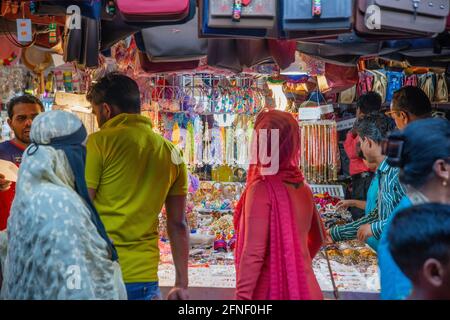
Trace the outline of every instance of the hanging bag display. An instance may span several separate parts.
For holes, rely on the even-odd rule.
[[[177,21],[184,19],[189,14],[190,6],[190,0],[154,0],[150,1],[146,0],[116,0],[117,8],[125,19],[125,20],[135,22],[142,22]]]
[[[64,57],[64,62],[75,62],[85,67],[90,68],[98,67],[99,63],[98,61],[100,52],[100,22],[99,20],[82,17],[81,20],[81,29],[69,28],[71,21],[71,17],[68,16],[67,21],[64,39],[63,37]]]
[[[302,31],[306,32],[317,31],[327,31],[333,33],[346,32],[350,31],[352,27],[353,5],[353,0],[286,0],[281,2],[283,3],[283,19],[282,23],[284,31]]]
[[[237,42],[233,39],[210,39],[208,43],[208,47],[207,64],[212,67],[215,67],[233,71],[234,72],[238,73],[242,71],[242,67],[239,58],[237,54]]]
[[[404,74],[400,72],[396,72],[390,71],[386,73],[388,85],[387,84],[386,102],[390,103],[392,101],[394,93],[401,88],[402,88],[404,80]]]
[[[199,66],[200,62],[199,60],[188,61],[172,62],[154,62],[150,61],[145,53],[139,51],[139,61],[141,69],[146,72],[154,74],[159,73],[176,72],[187,71],[191,71],[195,69]]]
[[[83,38],[82,47],[82,56],[80,62],[80,64],[87,68],[95,68],[99,66],[100,42],[100,21],[98,20],[85,17],[82,17]]]
[[[248,39],[210,39],[208,45],[208,65],[214,67],[225,69],[238,73],[242,71],[245,66],[249,68],[266,62],[272,62],[272,58],[267,41],[262,39],[256,39],[252,40]]]
[[[416,74],[412,74],[414,75],[407,76],[405,79],[405,81],[404,85],[407,86],[413,86],[417,87],[418,85],[418,78]]]
[[[101,51],[108,49],[118,42],[146,28],[158,27],[170,25],[172,26],[177,25],[184,25],[193,19],[197,11],[196,0],[190,0],[189,13],[184,19],[175,22],[171,21],[160,22],[156,21],[139,22],[127,21],[122,15],[120,11],[117,11],[115,15],[110,19],[101,19]]]
[[[360,97],[365,94],[373,90],[374,75],[372,73],[365,71],[359,73],[359,79],[357,87],[357,96]]]
[[[441,103],[445,103],[448,102],[448,90],[447,81],[445,73],[439,73],[441,74],[436,74],[436,83],[435,102]]]
[[[265,38],[268,34],[268,30],[263,28],[221,28],[213,27],[209,25],[209,12],[210,2],[213,2],[217,0],[199,0],[199,17],[200,15],[199,24],[199,37],[214,38]]]
[[[368,41],[352,33],[346,33],[338,36],[337,39],[331,40],[326,40],[321,43],[316,43],[304,41],[298,41],[297,50],[312,56],[321,58],[323,60],[342,65],[355,66],[361,57],[370,57],[376,55],[383,55],[399,51],[404,47],[388,48],[383,47],[383,43],[380,41]]]
[[[356,95],[356,85],[352,87],[344,91],[343,91],[339,94],[338,103],[343,104],[351,104],[355,101]]]
[[[270,29],[274,27],[276,20],[277,4],[277,0],[213,0],[208,2],[208,26],[215,28],[249,29]]]
[[[164,62],[187,61],[198,60],[207,55],[208,45],[207,39],[198,39],[198,19],[196,15],[192,20],[183,25],[173,25],[149,28],[143,30],[135,35],[136,42],[140,50],[145,51],[151,61],[158,62]]]
[[[66,25],[63,40],[64,55],[63,56],[65,62],[77,62],[80,60],[83,37],[82,29],[70,28],[69,27],[72,22],[72,17],[67,15],[66,21]]]
[[[259,39],[253,39],[255,40],[247,39],[236,39],[237,45],[237,52],[238,56],[241,66],[244,66],[250,68],[257,65],[265,63],[269,63],[273,62],[268,45],[267,40]]]
[[[387,87],[387,79],[386,75],[382,72],[375,70],[367,70],[367,72],[372,73],[374,77],[372,91],[376,92],[380,95],[382,99],[382,103],[385,103],[386,99]]]
[[[435,83],[436,81],[434,73],[428,73],[419,76],[419,85],[422,90],[423,90],[430,100],[430,101],[434,101],[435,91]]]
[[[414,0],[357,0],[356,26],[356,30],[363,34],[388,34],[392,33],[397,34],[402,33],[418,34],[422,35],[440,33],[444,31],[446,27],[446,23],[450,5],[448,0],[432,0],[428,1]],[[369,11],[374,8],[379,8],[379,11]]]

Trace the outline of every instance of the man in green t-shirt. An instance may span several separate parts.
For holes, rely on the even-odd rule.
[[[167,225],[176,272],[175,286],[169,294],[169,299],[187,299],[189,241],[185,215],[186,196],[188,189],[188,178],[186,165],[181,161],[175,161],[182,158],[175,146],[153,131],[150,119],[140,115],[141,102],[139,88],[135,81],[123,74],[111,73],[95,83],[88,93],[87,98],[92,105],[100,130],[88,137],[87,148],[86,179],[90,194],[108,233],[117,248],[129,299],[134,300],[149,300],[161,298],[158,282],[159,249],[158,216],[164,204],[167,212]]]

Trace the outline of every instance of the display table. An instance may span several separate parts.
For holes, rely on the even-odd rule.
[[[190,298],[194,300],[229,300],[234,298],[235,284],[235,270],[234,265],[208,265],[210,266],[189,267],[189,286]],[[379,295],[378,270],[376,266],[371,266],[363,270],[357,270],[357,268],[331,261],[335,281],[339,291],[339,299],[346,300],[371,300],[378,299]],[[325,299],[334,299],[333,290],[325,258],[316,258],[313,263],[316,276],[320,286],[324,294]],[[160,284],[163,296],[166,297],[168,292],[175,282],[175,270],[173,265],[169,263],[160,264],[159,274]]]

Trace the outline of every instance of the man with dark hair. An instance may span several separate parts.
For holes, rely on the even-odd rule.
[[[355,128],[359,137],[361,149],[368,163],[372,163],[377,165],[377,170],[375,176],[378,182],[378,193],[377,204],[375,208],[372,212],[356,221],[346,225],[333,227],[328,231],[331,238],[334,242],[357,239],[366,242],[380,239],[383,229],[386,224],[389,217],[402,198],[405,194],[405,190],[399,181],[399,169],[389,166],[384,155],[382,153],[382,142],[395,127],[386,115],[379,113],[372,113],[358,120],[355,124]]]
[[[360,97],[357,102],[357,109],[356,114],[359,119],[366,115],[373,113],[377,113],[380,112],[382,105],[382,99],[380,95],[376,92],[371,91],[365,94]]]
[[[12,162],[18,166],[20,165],[23,153],[30,143],[30,132],[32,123],[35,117],[40,113],[45,111],[43,104],[38,98],[30,95],[23,95],[11,99],[7,105],[8,119],[8,123],[14,134],[13,139],[0,144],[0,159]],[[1,187],[0,198],[0,231],[6,229],[8,219],[10,210],[15,194],[15,183],[10,183],[4,180],[4,178],[0,173],[0,183]]]
[[[150,119],[140,115],[140,93],[137,83],[125,75],[112,73],[99,80],[89,91],[87,98],[91,103],[99,125],[100,130],[89,137],[87,145],[86,181],[91,196],[108,233],[113,240],[118,252],[129,300],[151,300],[161,298],[158,282],[159,248],[158,218],[164,204],[167,215],[167,226],[176,272],[175,288],[169,293],[169,299],[187,299],[189,242],[185,213],[185,207],[188,188],[188,178],[186,165],[181,161],[182,157],[174,145],[153,131]]]
[[[140,114],[141,102],[139,89],[137,83],[132,79],[124,75],[117,73],[110,73],[96,83],[88,93],[87,98],[92,104],[94,114],[96,115],[99,127],[109,120],[120,114]]]
[[[442,204],[436,204],[432,203],[415,206],[400,212],[393,218],[387,235],[389,243],[389,249],[395,261],[404,274],[410,279],[413,285],[413,290],[409,299],[416,300],[450,300],[450,206]]]
[[[432,109],[430,100],[424,91],[418,87],[412,86],[406,86],[395,92],[391,103],[390,110],[386,114],[393,118],[399,130],[404,129],[408,124],[414,121],[431,117]]]
[[[358,155],[359,143],[358,136],[355,129],[351,129],[348,133],[344,144],[344,148],[350,161],[349,169],[351,177],[352,185],[351,200],[344,200],[339,203],[339,207],[350,207],[350,211],[354,220],[357,220],[363,216],[366,202],[366,195],[373,177],[373,172],[364,164],[363,159]],[[368,114],[380,112],[382,104],[381,96],[375,92],[370,92],[358,98],[357,107],[357,118],[360,119]]]

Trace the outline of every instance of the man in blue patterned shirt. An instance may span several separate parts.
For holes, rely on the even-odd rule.
[[[386,157],[382,153],[382,148],[381,143],[395,127],[391,119],[382,113],[377,114],[370,114],[357,121],[355,128],[359,136],[361,150],[368,162],[377,164],[376,178],[378,179],[379,188],[376,209],[361,219],[345,225],[333,227],[328,231],[329,235],[334,242],[357,239],[366,242],[369,238],[373,237],[378,241],[381,237],[382,231],[390,216],[405,194],[405,190],[399,181],[399,169],[389,166],[386,161]]]

